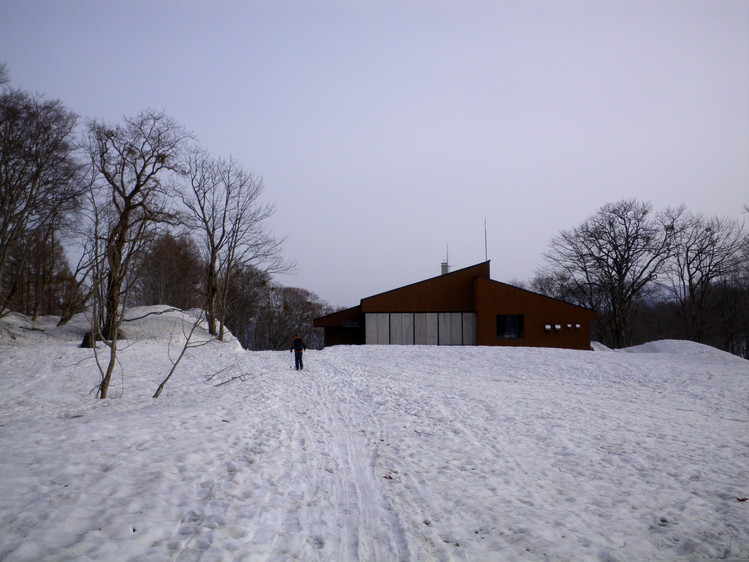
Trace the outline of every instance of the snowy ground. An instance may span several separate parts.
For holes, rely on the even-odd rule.
[[[306,371],[293,371],[289,352],[245,352],[234,343],[214,343],[191,350],[160,399],[150,398],[171,365],[167,349],[172,328],[181,326],[177,313],[132,322],[109,400],[96,401],[87,394],[99,381],[92,350],[78,349],[84,321],[59,330],[46,318],[32,327],[18,319],[4,319],[0,328],[0,559],[5,560],[606,560],[749,560],[749,503],[738,500],[749,496],[749,361],[689,342],[658,342],[623,352],[463,347],[337,347],[305,354]]]

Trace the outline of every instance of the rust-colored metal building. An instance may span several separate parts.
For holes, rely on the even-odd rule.
[[[482,263],[376,295],[361,299],[361,305],[315,319],[314,325],[325,329],[325,346],[345,344],[458,345],[493,345],[547,347],[589,350],[591,325],[596,315],[595,311],[567,303],[490,279],[490,261]]]

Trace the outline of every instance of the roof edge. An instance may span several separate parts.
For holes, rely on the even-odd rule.
[[[361,305],[357,305],[355,306],[339,310],[317,318],[313,319],[313,325],[317,326],[318,321],[323,321],[332,317],[339,316],[339,315],[343,316],[351,313],[355,313],[356,309],[361,310]],[[322,325],[318,327],[323,327]]]
[[[460,273],[472,268],[477,268],[486,264],[488,277],[486,279],[491,280],[490,266],[491,260],[485,261],[444,274],[437,275],[432,277],[408,284],[392,289],[378,293],[362,298],[361,301],[363,304],[363,301],[381,296],[392,292],[399,291],[403,289],[449,276]]]
[[[597,310],[563,300],[558,298],[547,295],[534,291],[492,279],[488,279],[489,282],[498,284],[513,288],[513,289],[552,300],[574,307],[582,309],[597,314]]]

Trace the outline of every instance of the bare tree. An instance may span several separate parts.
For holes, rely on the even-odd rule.
[[[29,254],[23,247],[29,245],[32,238],[52,238],[67,216],[76,210],[82,192],[79,173],[81,168],[75,157],[73,134],[77,116],[57,100],[47,100],[40,96],[33,96],[22,91],[4,88],[0,93],[0,314],[21,287],[19,279],[8,279],[9,258],[14,255],[22,261],[16,264],[16,271],[23,271]]]
[[[199,230],[206,261],[206,310],[210,334],[223,339],[228,296],[233,277],[239,266],[251,266],[266,274],[287,271],[293,267],[282,259],[280,252],[282,241],[273,237],[270,233],[267,221],[275,213],[275,206],[260,202],[263,189],[263,181],[243,169],[232,158],[228,161],[212,158],[198,148],[190,152],[187,165],[189,185],[182,200],[189,212],[191,223]]]
[[[169,173],[178,171],[182,144],[188,136],[184,129],[162,113],[146,110],[134,117],[125,119],[123,125],[110,126],[93,120],[88,126],[88,136],[85,144],[90,160],[91,179],[90,214],[92,222],[93,280],[95,287],[95,316],[92,328],[93,335],[106,340],[110,350],[110,358],[97,392],[97,397],[105,399],[116,362],[117,343],[122,322],[124,318],[127,293],[132,283],[139,260],[159,226],[164,223],[174,222],[175,217],[169,206],[172,195]]]
[[[653,216],[651,205],[633,200],[625,200],[605,205],[592,217],[579,226],[553,238],[549,249],[544,255],[549,271],[567,280],[569,291],[580,296],[584,304],[598,302],[599,297],[606,310],[611,343],[615,347],[621,347],[629,344],[631,323],[639,298],[643,296],[647,286],[663,269],[666,262],[670,257],[674,232],[673,217],[665,214]]]
[[[742,262],[742,252],[747,243],[747,237],[742,224],[735,220],[716,217],[708,218],[700,214],[694,214],[679,210],[673,216],[675,231],[673,246],[673,255],[668,272],[677,302],[679,311],[687,330],[688,338],[698,342],[704,342],[707,328],[707,306],[713,286],[719,279],[735,275]]]

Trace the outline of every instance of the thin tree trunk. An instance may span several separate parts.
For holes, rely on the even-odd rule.
[[[209,260],[206,293],[206,313],[209,330],[209,334],[216,337],[218,334],[217,324],[216,303],[218,292],[218,282],[216,268],[216,258],[213,254]]]
[[[97,394],[97,398],[103,399],[107,398],[108,390],[112,376],[116,363],[117,340],[115,337],[110,344],[110,356],[109,361],[105,375],[100,383],[99,390]]]

